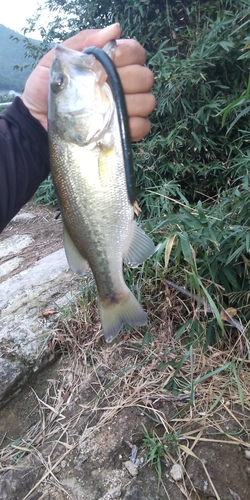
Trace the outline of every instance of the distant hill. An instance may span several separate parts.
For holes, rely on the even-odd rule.
[[[23,66],[34,62],[33,59],[24,58],[25,48],[23,42],[24,36],[0,24],[0,92],[12,90],[18,92],[22,92],[26,81],[31,72],[31,67],[22,71],[13,69],[15,65]],[[18,43],[10,38],[11,35],[20,39]],[[40,41],[30,39],[35,45],[40,44]]]

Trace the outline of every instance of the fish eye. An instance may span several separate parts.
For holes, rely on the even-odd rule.
[[[51,82],[51,87],[54,92],[58,92],[64,88],[67,80],[65,76],[61,74],[57,74],[53,79],[52,84]]]

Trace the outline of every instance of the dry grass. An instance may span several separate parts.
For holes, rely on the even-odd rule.
[[[21,467],[23,458],[32,454],[43,464],[44,472],[24,500],[44,482],[49,479],[59,488],[65,491],[54,474],[62,461],[84,442],[94,436],[99,430],[112,421],[117,414],[126,408],[137,407],[148,420],[149,429],[154,430],[155,442],[165,436],[177,436],[177,451],[165,450],[165,460],[180,465],[183,471],[183,479],[176,483],[186,499],[200,498],[186,469],[186,461],[190,458],[201,461],[194,451],[198,443],[222,443],[250,449],[250,375],[249,342],[244,332],[239,335],[233,345],[227,346],[224,341],[218,346],[209,347],[206,354],[197,340],[187,347],[186,343],[173,337],[173,323],[180,321],[178,315],[183,308],[183,301],[174,293],[171,297],[168,291],[160,291],[158,305],[150,315],[150,338],[141,330],[134,330],[129,334],[125,332],[111,345],[106,345],[103,341],[98,313],[93,299],[78,304],[57,324],[56,333],[49,343],[51,350],[60,349],[63,354],[58,380],[50,380],[44,400],[37,399],[40,411],[40,421],[29,430],[18,443],[13,443],[0,451],[0,472]],[[215,497],[220,500],[220,496],[203,461],[202,465]],[[80,437],[77,433],[79,423],[84,417],[85,427]],[[190,315],[194,310],[191,302],[185,302],[185,308]],[[235,424],[239,430],[235,435],[229,429]],[[90,392],[85,400],[82,395],[88,386]],[[166,410],[171,404],[171,419]],[[60,455],[54,453],[59,445]],[[170,314],[174,303],[174,315]],[[165,488],[163,478],[161,487]]]

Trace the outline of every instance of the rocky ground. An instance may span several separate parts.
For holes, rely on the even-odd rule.
[[[244,396],[244,407],[232,381],[226,385],[214,368],[219,352],[214,349],[209,357],[200,356],[199,373],[213,372],[217,374],[197,386],[193,406],[186,407],[191,395],[187,392],[179,396],[165,390],[171,374],[175,345],[166,323],[155,333],[155,339],[150,345],[143,345],[143,332],[137,331],[130,337],[125,333],[110,346],[103,342],[97,310],[91,294],[91,285],[73,276],[69,269],[62,249],[61,220],[54,220],[54,211],[30,202],[9,225],[0,237],[0,405],[0,500],[81,500],[142,500],[185,499],[250,500],[250,480],[250,382],[248,366],[243,365],[240,374]],[[80,289],[85,291],[80,298],[80,306],[73,305]],[[223,397],[219,393],[225,385]]]

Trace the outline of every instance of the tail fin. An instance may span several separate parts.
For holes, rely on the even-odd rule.
[[[118,334],[123,324],[125,323],[131,326],[143,326],[147,324],[147,316],[139,303],[130,290],[128,289],[128,293],[126,299],[118,303],[107,306],[99,300],[99,309],[103,331],[106,342],[111,342]]]

